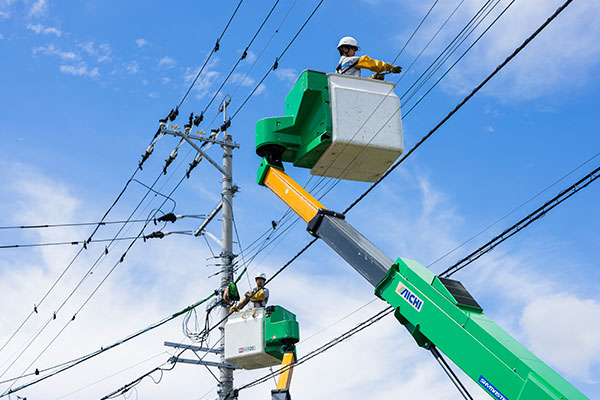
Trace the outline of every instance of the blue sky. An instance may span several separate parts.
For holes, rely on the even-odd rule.
[[[107,1],[0,0],[0,38],[2,83],[0,141],[1,189],[0,225],[99,221],[128,179],[157,128],[157,120],[177,105],[238,3]],[[348,215],[348,220],[393,258],[403,256],[428,265],[590,159],[588,163],[497,224],[431,267],[438,273],[598,166],[600,142],[596,127],[600,65],[600,5],[590,0],[578,0],[430,139]],[[482,304],[487,314],[591,398],[600,397],[600,276],[598,261],[600,188],[594,183],[516,236],[456,275]],[[283,115],[283,99],[299,74],[306,69],[333,71],[338,62],[335,47],[340,36],[355,35],[364,53],[378,59],[393,60],[433,2],[384,0],[329,2],[324,3],[273,72],[233,121],[229,131],[241,147],[234,152],[234,181],[241,188],[235,199],[235,216],[242,247],[249,245],[286,211],[278,199],[255,183],[254,123],[263,117]],[[219,283],[208,276],[217,271],[204,239],[173,235],[160,240],[137,243],[85,309],[35,366],[44,367],[95,350],[178,310],[211,292]],[[428,354],[417,347],[401,326],[391,316],[297,369],[292,386],[293,397],[312,398],[336,395],[347,399],[397,397],[439,399],[456,399],[454,389]],[[303,338],[311,338],[298,346],[300,356],[384,308],[379,300],[353,312],[373,300],[371,287],[323,244],[319,242],[271,284],[272,301],[297,312]],[[516,1],[481,40],[403,121],[406,149],[422,137],[562,3],[558,1]],[[59,398],[144,360],[148,361],[73,394],[69,398],[99,398],[166,360],[163,340],[184,341],[180,323],[176,322],[53,379],[22,392],[29,398]],[[0,250],[0,343],[7,339],[77,251],[75,246]],[[216,99],[235,92],[230,109],[236,110],[310,14],[317,2],[281,0],[242,63]],[[245,1],[182,109],[177,123],[183,126],[190,112],[202,111],[274,3]],[[136,388],[141,398],[215,398],[214,379],[201,367],[179,365],[156,386],[148,378]],[[220,178],[214,168],[204,161],[174,194],[176,214],[206,214],[219,202]],[[19,375],[63,325],[119,257],[127,243],[119,243],[31,349],[1,379]],[[395,88],[401,96],[485,2],[466,0]],[[40,315],[35,316],[2,354],[1,363],[31,336],[66,296],[103,249],[98,243],[82,256],[58,286]],[[250,271],[272,274],[311,238],[299,222],[255,259]],[[447,0],[436,7],[396,62],[407,68],[459,3]],[[0,245],[85,239],[89,227],[32,231],[0,231]],[[178,140],[163,137],[137,179],[152,184]],[[342,211],[368,184],[342,181],[321,200],[329,208]],[[169,193],[195,154],[182,145],[177,160],[155,187]],[[145,192],[143,186],[133,183],[107,220],[126,219]],[[439,76],[509,2],[503,0],[435,77]],[[201,129],[215,128],[220,122],[216,103],[209,108]],[[267,398],[272,385],[265,384],[242,393],[240,398]],[[200,222],[186,218],[164,229],[194,230]],[[161,201],[152,197],[135,216],[144,219]],[[264,373],[260,371],[239,374],[236,387]],[[287,169],[301,184],[309,180],[309,171]],[[413,99],[402,103],[404,114],[429,87],[433,80]],[[111,238],[117,228],[103,227],[95,238]],[[217,236],[221,232],[216,220],[209,229]],[[209,155],[220,160],[220,149],[213,147]],[[471,384],[475,398],[488,398]],[[135,236],[139,225],[127,231]]]

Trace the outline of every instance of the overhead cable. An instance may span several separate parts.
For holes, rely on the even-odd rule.
[[[432,129],[422,138],[406,153],[395,163],[376,181],[362,194],[352,203],[345,209],[344,214],[348,212],[365,197],[405,160],[428,139],[455,114],[501,70],[511,61],[541,32],[574,0],[568,0],[560,7],[518,47],[500,64],[458,104]]]
[[[294,368],[319,355],[324,353],[338,344],[346,340],[384,318],[386,316],[394,312],[393,307],[389,306],[366,320],[356,325],[356,326],[331,340],[325,344],[321,346],[301,357],[294,363]],[[226,395],[225,400],[235,398],[235,394],[241,391],[258,385],[268,381],[279,374],[284,369],[289,368],[288,366],[284,366],[268,374],[250,382],[234,390],[234,393],[231,392]]]
[[[263,21],[253,36],[250,41],[246,46],[240,57],[234,65],[228,74],[219,87],[215,92],[213,96],[209,102],[201,113],[201,115],[204,115],[217,96],[220,92],[223,87],[229,79],[238,66],[240,62],[246,58],[248,54],[248,50],[270,17],[272,13],[278,4],[280,0],[276,0],[272,7]]]
[[[48,374],[35,379],[34,380],[2,394],[0,398],[11,394],[31,386],[63,372],[73,367],[91,359],[105,352],[121,345],[129,341],[155,329],[192,310],[204,303],[216,295],[213,293],[207,297],[185,308],[126,337],[107,346],[103,346],[98,350],[66,362],[50,367],[42,369],[36,369],[35,372],[24,374],[18,377],[0,381],[0,384],[15,381],[28,376],[36,375],[49,371],[53,371]]]
[[[220,48],[220,42],[231,23],[241,5],[244,0],[240,0],[231,16],[221,34],[217,39],[215,44],[213,48],[207,57],[204,63],[196,75],[194,79],[181,100],[175,109],[179,109],[183,103],[194,86],[196,82],[204,70],[209,61],[215,52],[216,53]]]
[[[319,2],[300,28],[284,49],[275,60],[271,68],[268,70],[246,98],[233,114],[231,118],[232,120],[237,115],[262,84],[267,77],[270,73],[278,68],[279,62],[283,57],[294,42],[320,7],[324,0],[320,0]]]
[[[449,277],[475,261],[488,252],[492,250],[498,245],[516,234],[534,222],[540,219],[550,211],[579,191],[585,188],[600,177],[600,166],[599,166],[572,185],[560,192],[554,197],[510,227],[506,229],[500,234],[496,236],[482,246],[443,271],[440,276],[445,277]]]
[[[559,178],[539,192],[522,203],[495,221],[472,236],[427,265],[426,268],[429,268],[440,261],[464,246],[508,217],[547,191],[590,162],[599,156],[600,156],[600,152],[596,154],[568,172],[568,173]]]

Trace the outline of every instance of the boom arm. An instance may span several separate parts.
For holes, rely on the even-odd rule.
[[[408,330],[419,346],[429,349],[435,346],[445,354],[493,398],[503,400],[557,400],[561,399],[578,400],[589,399],[486,316],[480,306],[459,281],[439,277],[415,261],[399,258],[393,261],[348,223],[343,215],[327,210],[312,196],[284,173],[282,166],[273,166],[263,158],[258,174],[259,182],[270,189],[308,223],[308,232],[324,241],[375,287],[375,294],[395,308],[395,316]]]

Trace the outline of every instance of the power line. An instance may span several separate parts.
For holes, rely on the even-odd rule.
[[[253,96],[256,91],[261,85],[270,73],[278,68],[279,62],[283,57],[299,35],[303,30],[319,8],[322,4],[324,0],[320,0],[319,2],[312,12],[284,49],[276,59],[273,65],[265,74],[254,88],[242,103],[233,114],[231,118],[232,120],[238,114],[245,105],[249,99]]]
[[[272,41],[283,25],[287,19],[298,0],[294,0],[294,1],[288,10],[286,14],[282,20],[256,58],[244,76],[240,79],[236,88],[231,95],[231,98],[235,97],[236,94],[240,88],[246,80],[249,74],[254,68],[262,57],[267,48],[269,47]],[[220,114],[219,110],[214,116],[209,124],[212,125],[216,119]]]
[[[52,242],[43,243],[27,244],[0,245],[0,249],[17,248],[45,247],[49,246],[72,245],[78,245],[83,244],[87,245],[89,243],[111,242],[135,239],[137,237],[120,237],[122,238],[100,239],[95,239],[91,241],[84,240],[82,241],[74,241]],[[184,231],[174,231],[166,232],[169,234],[191,234],[194,232],[191,230],[186,230]],[[159,236],[145,236],[145,238],[150,238],[157,237]],[[164,235],[166,233],[161,233]]]
[[[181,184],[185,180],[186,176],[184,175],[180,181],[164,199],[162,203],[142,228],[139,234],[134,238],[120,258],[109,271],[71,318],[59,332],[25,370],[22,374],[36,362],[39,358],[62,333],[67,328],[70,323],[74,321],[76,316],[87,304],[116,268],[119,264],[123,262],[126,255],[132,247],[142,235],[144,230],[149,223],[159,210],[166,202],[174,192]],[[103,257],[108,252],[104,251],[80,281],[75,288],[63,302],[54,314],[55,318],[57,313],[66,303],[87,277],[95,266]],[[33,342],[32,340],[11,364],[9,368],[14,364]],[[142,200],[131,215],[137,210],[150,191],[149,189],[148,191]],[[159,175],[151,187],[155,185],[162,175]],[[119,231],[115,237],[119,235],[124,226]],[[43,328],[47,327],[47,323]],[[6,373],[7,369],[3,374]]]
[[[224,29],[219,37],[216,41],[215,45],[207,57],[204,63],[196,75],[194,79],[176,108],[177,111],[186,99],[188,95],[194,86],[196,82],[202,73],[209,61],[215,52],[216,53],[220,48],[220,42],[231,23],[241,5],[244,0],[240,0],[238,4],[226,25]]]
[[[514,3],[517,0],[512,0],[494,20],[478,37],[448,69],[428,90],[406,113],[405,116],[409,115],[410,113],[437,85],[462,59],[479,41],[504,14]],[[489,13],[489,11],[486,15],[486,18]],[[475,26],[471,32],[476,28]],[[418,88],[422,87],[422,85]]]
[[[596,153],[596,154],[579,165],[560,178],[556,180],[545,188],[504,215],[460,244],[447,252],[426,266],[429,268],[457,250],[463,247],[470,242],[502,221],[544,193],[557,184],[565,179],[600,155],[600,153]]]
[[[442,126],[459,110],[486,84],[513,59],[544,29],[574,0],[567,0],[564,4],[557,9],[545,22],[505,59],[502,63],[497,66],[494,71],[490,74],[477,86],[451,111],[432,129],[422,138],[399,160],[395,163],[376,181],[362,194],[352,203],[345,209],[344,214],[351,210],[355,206],[382,181],[428,139]]]
[[[24,374],[18,377],[0,381],[0,384],[10,382],[15,382],[23,377],[35,375],[48,371],[55,371],[36,379],[26,384],[20,386],[14,389],[10,389],[1,395],[0,398],[11,394],[31,386],[59,374],[95,357],[105,352],[121,345],[129,341],[155,329],[192,310],[204,303],[216,295],[213,293],[207,297],[155,323],[105,347],[102,347],[98,350],[72,360],[44,369],[36,369],[34,373]]]
[[[319,355],[324,353],[338,344],[346,340],[377,322],[394,311],[393,307],[389,306],[347,331],[331,340],[327,343],[308,353],[304,356],[299,358],[294,364],[294,368]],[[234,390],[235,394],[240,391],[253,387],[268,381],[273,377],[278,375],[282,370],[289,367],[283,367],[279,369],[246,384],[237,389]],[[232,393],[228,393],[225,399],[231,398]]]
[[[241,61],[247,57],[247,53],[250,47],[270,17],[272,13],[278,4],[280,0],[276,0],[272,7],[263,21],[253,36],[240,57],[234,65],[228,74],[219,87],[215,92],[213,96],[209,102],[201,113],[202,116],[206,112],[217,96],[220,92],[223,87],[229,79]]]
[[[540,219],[550,211],[582,189],[586,188],[600,176],[600,166],[591,172],[572,185],[558,193],[558,194],[531,213],[495,237],[479,248],[457,262],[438,275],[444,277],[448,277],[462,269],[492,250],[498,245],[519,232],[534,222]]]

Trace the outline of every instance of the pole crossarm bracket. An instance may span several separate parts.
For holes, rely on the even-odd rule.
[[[190,364],[201,365],[205,365],[211,367],[215,367],[231,369],[242,369],[234,364],[209,361],[202,360],[184,359],[185,358],[170,357],[169,362],[183,363]]]
[[[216,144],[221,146],[225,146],[233,148],[240,148],[239,144],[235,142],[227,142],[220,140],[215,139],[215,138],[199,136],[200,135],[188,134],[181,131],[165,129],[164,134],[185,138],[185,137],[205,143],[210,144]]]
[[[223,348],[214,349],[185,344],[165,341],[163,345],[170,347],[183,349],[187,349],[191,350],[195,352],[205,352],[217,354],[221,354],[223,352]]]
[[[231,179],[231,175],[226,173],[224,169],[211,158],[192,140],[191,135],[183,132],[166,130],[165,133],[170,134],[174,136],[180,137],[188,143],[199,153],[225,176],[229,179]]]

